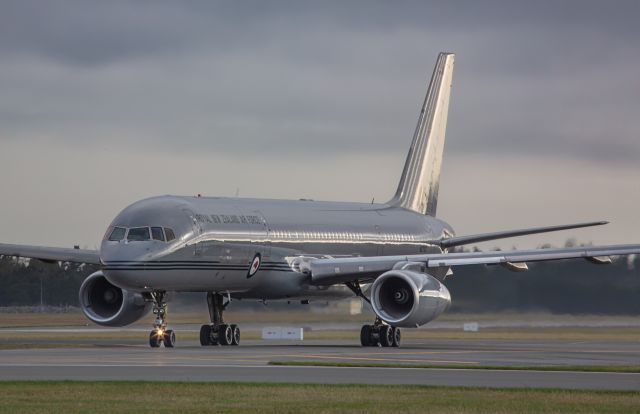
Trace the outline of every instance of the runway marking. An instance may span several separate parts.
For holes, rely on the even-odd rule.
[[[470,353],[466,350],[435,350],[433,351],[425,351],[403,352],[396,352],[392,351],[384,352],[386,351],[374,352],[358,352],[358,355],[422,355],[445,354],[455,354]],[[335,354],[340,354],[337,352],[329,352]]]
[[[464,361],[442,360],[416,359],[383,358],[353,357],[355,356],[339,356],[317,355],[293,354],[283,354],[281,355],[272,355],[272,357],[302,358],[313,359],[321,359],[344,360],[376,361],[393,362],[407,362],[438,363],[443,363],[466,364],[471,365],[480,363],[476,361]]]

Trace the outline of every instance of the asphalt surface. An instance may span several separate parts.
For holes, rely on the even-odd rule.
[[[239,347],[202,347],[195,342],[182,341],[173,349],[150,349],[144,343],[144,334],[139,342],[115,343],[111,341],[98,342],[87,348],[23,349],[0,350],[0,380],[72,379],[77,380],[183,380],[324,383],[409,384],[467,386],[640,390],[640,374],[628,373],[603,373],[453,369],[301,367],[267,365],[271,361],[307,361],[418,364],[449,364],[465,367],[484,365],[516,366],[521,365],[580,365],[611,364],[640,365],[640,342],[622,341],[583,341],[579,342],[539,341],[442,340],[434,341],[405,341],[402,348],[362,348],[354,341],[243,341]]]

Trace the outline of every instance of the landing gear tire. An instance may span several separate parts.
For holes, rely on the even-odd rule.
[[[401,332],[400,328],[394,327],[393,328],[393,341],[392,346],[398,348],[396,347],[400,347],[401,343]]]
[[[363,346],[372,346],[372,326],[370,325],[363,325],[361,329],[360,339],[362,347]]]
[[[393,327],[388,325],[382,325],[377,324],[373,325],[363,325],[361,329],[360,340],[362,346],[372,346],[395,347],[399,347],[401,343],[401,333],[400,328]]]
[[[380,328],[380,342],[383,347],[389,347],[393,345],[394,337],[394,328],[390,326],[386,325],[385,325]]]
[[[207,292],[207,299],[211,324],[207,325],[202,325],[200,332],[200,342],[202,346],[213,345],[239,345],[240,339],[240,330],[238,326],[234,324],[230,325],[224,323],[222,315],[225,308],[230,302],[231,298],[225,303],[223,294],[214,292]]]
[[[176,338],[175,334],[173,330],[168,330],[164,332],[163,337],[163,341],[165,348],[173,348],[175,344],[176,340]]]
[[[215,346],[219,345],[220,344],[219,333],[220,331],[215,328],[216,327],[211,326],[210,328],[209,341],[208,345]]]
[[[224,346],[231,345],[233,341],[233,332],[231,326],[224,324],[223,324],[219,326],[219,340],[220,344]]]
[[[153,303],[152,311],[156,318],[153,325],[153,329],[149,336],[149,345],[153,348],[157,348],[164,343],[165,347],[170,348],[174,347],[175,343],[175,333],[171,330],[167,330],[166,327],[167,303],[165,302],[166,292],[164,291],[154,291],[150,293]]]
[[[211,326],[209,325],[202,325],[200,331],[200,343],[203,347],[204,346],[212,345],[211,336]]]
[[[232,333],[232,340],[231,345],[237,346],[240,342],[240,328],[235,324],[230,325],[230,326]]]
[[[160,346],[162,342],[162,337],[159,335],[157,330],[154,330],[150,332],[149,337],[149,343],[150,347],[155,348],[161,347]]]

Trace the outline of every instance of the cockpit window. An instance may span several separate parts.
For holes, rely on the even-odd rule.
[[[153,240],[165,241],[163,230],[161,227],[151,227],[151,235]]]
[[[122,227],[114,227],[110,234],[108,238],[109,241],[119,241],[123,240],[126,232],[126,229]]]
[[[172,229],[168,228],[164,228],[165,233],[166,237],[166,241],[168,242],[175,239],[175,235]]]
[[[128,242],[129,241],[143,241],[150,240],[150,236],[149,229],[148,227],[136,227],[138,228],[133,228],[129,229],[127,237]]]

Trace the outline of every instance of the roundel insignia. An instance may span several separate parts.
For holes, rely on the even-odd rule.
[[[253,276],[259,270],[261,263],[261,255],[260,253],[256,253],[253,258],[252,260],[247,274],[247,278],[249,278]]]

